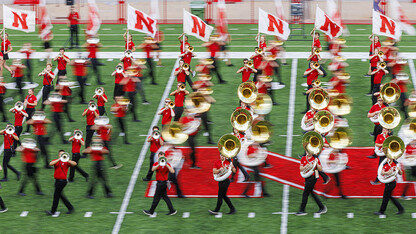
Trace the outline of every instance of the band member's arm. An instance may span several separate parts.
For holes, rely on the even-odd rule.
[[[116,72],[115,70],[111,75],[111,76],[115,76]]]
[[[32,119],[30,119],[26,121],[26,124],[30,125],[33,124],[34,120]]]
[[[310,34],[313,38],[315,32],[315,28],[316,30],[315,26],[310,33]]]
[[[81,138],[80,142],[83,147],[85,145],[85,141],[82,139]]]
[[[244,66],[243,68],[241,68],[236,72],[237,74],[242,72],[245,68]]]
[[[99,112],[95,111],[94,114],[96,118],[99,117]]]
[[[402,171],[400,167],[398,165],[397,169],[398,167],[398,174],[401,175],[402,175]]]
[[[257,69],[256,69],[253,67],[249,68],[253,71],[251,72],[257,73],[258,72]]]
[[[56,160],[52,160],[49,165],[52,166],[53,166],[61,160],[59,159],[54,159]]]
[[[123,37],[125,41],[126,43],[127,41],[127,34],[129,30],[127,29],[123,35]]]
[[[220,171],[220,169],[214,168],[213,169],[213,174],[218,174]]]
[[[104,101],[104,102],[108,102],[108,100],[103,94],[102,97]]]
[[[27,113],[23,112],[22,113],[24,117],[25,115],[26,119],[29,115]]]
[[[12,51],[13,48],[11,44],[9,44],[9,49],[5,52],[6,54]]]
[[[17,135],[11,134],[13,138],[17,141],[19,141],[19,137]]]
[[[304,76],[306,76],[312,72],[314,70],[312,69],[308,71],[306,71],[304,72]]]
[[[109,154],[110,151],[104,148],[105,149],[103,149],[100,151],[104,154]]]
[[[70,142],[74,140],[74,136],[71,136],[68,140],[69,142],[70,140]]]
[[[371,72],[370,75],[374,75],[376,73],[381,69],[379,68],[375,69],[377,70]]]
[[[52,123],[52,121],[46,118],[44,119],[44,123],[48,124]]]
[[[20,152],[22,152],[24,148],[22,146],[18,146],[15,151]]]
[[[233,164],[234,163],[230,163],[230,164],[232,168],[232,173],[236,173],[236,169]]]
[[[0,130],[0,135],[4,135],[5,130],[3,129],[4,130]]]
[[[377,112],[372,112],[371,114],[369,111],[367,117],[370,118],[374,116],[379,114],[379,111],[375,111]]]
[[[186,33],[182,33],[178,38],[178,39],[181,43],[181,40],[182,36]]]
[[[184,89],[185,95],[189,95],[189,91],[185,90]]]
[[[307,59],[307,61],[310,61],[314,54],[311,54]]]
[[[156,169],[159,167],[159,163],[158,165],[152,167],[152,171],[158,170]]]
[[[126,57],[122,57],[121,59],[120,57],[120,61],[124,61],[124,58]]]
[[[323,73],[321,69],[315,69],[318,71],[319,75],[323,75]]]
[[[170,108],[172,118],[173,117],[175,117],[175,113],[173,109],[174,108]]]
[[[317,55],[318,61],[322,60],[321,56],[319,54]]]
[[[84,154],[88,154],[91,153],[91,147],[89,147],[85,149],[81,152]]]
[[[74,161],[70,160],[68,160],[68,162],[72,167],[77,165],[78,164]]]
[[[164,142],[162,138],[160,138],[160,145],[163,146],[164,144]]]
[[[15,108],[14,107],[9,110],[9,111],[13,113],[15,113]]]
[[[165,110],[165,107],[161,109],[156,113],[159,115],[163,115],[163,111]]]
[[[260,33],[258,33],[255,38],[256,42],[259,42],[260,38]]]
[[[84,112],[82,114],[82,116],[85,116],[88,111],[88,109],[84,110]]]
[[[175,170],[168,164],[166,164],[167,167],[170,173],[175,173]]]
[[[190,74],[189,70],[186,70],[184,71],[186,75],[189,75]]]
[[[46,71],[46,72],[53,80],[55,77],[55,75],[50,72],[52,71]]]
[[[389,74],[388,70],[384,69],[380,69],[382,70],[386,73],[384,74]]]
[[[175,94],[179,91],[177,90],[176,90],[172,92],[171,91],[170,96],[175,96]]]
[[[378,147],[382,147],[384,145],[381,143],[375,143],[375,146]]]
[[[152,136],[148,136],[147,141],[147,142],[151,142]]]

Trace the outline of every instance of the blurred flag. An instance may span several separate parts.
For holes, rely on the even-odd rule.
[[[335,0],[327,0],[327,11],[328,15],[334,22],[343,27],[343,35],[349,35],[348,29],[347,29],[346,25],[343,24],[340,12],[339,13],[337,2],[336,4]]]
[[[287,40],[290,34],[290,30],[289,25],[288,23],[273,15],[266,12],[259,8],[259,23],[258,21],[259,29],[259,33],[262,33],[270,35],[274,35],[279,37],[283,40]]]
[[[385,14],[385,13],[381,6],[382,2],[382,0],[373,0],[373,10],[379,13],[384,14]]]
[[[159,20],[160,19],[159,8],[159,0],[151,0],[150,15],[153,19]]]
[[[226,17],[226,10],[225,1],[223,0],[218,0],[217,8],[218,10],[218,15],[216,23],[216,28],[218,32],[221,36],[226,36],[228,33],[228,23]]]
[[[281,0],[275,0],[275,4],[276,10],[277,15],[276,16],[281,19],[284,20],[285,18],[284,19],[284,14],[282,2]]]
[[[30,11],[11,8],[4,5],[3,6],[3,22],[4,28],[6,28],[27,32],[34,32],[35,30],[35,13],[34,11]]]
[[[404,12],[399,3],[397,0],[389,0],[389,8],[390,16],[397,22],[401,29],[407,33],[409,35],[416,35],[416,31],[414,27],[410,23],[408,19],[405,15]]]
[[[401,30],[399,25],[392,19],[374,10],[373,11],[373,33],[379,35],[390,37],[396,40],[400,40],[401,34]]]
[[[39,37],[43,40],[48,40],[52,35],[52,31],[51,31],[53,27],[51,23],[51,21],[46,8],[46,0],[40,0],[39,7]]]
[[[211,34],[213,30],[213,27],[207,24],[202,20],[198,17],[184,10],[183,21],[183,32],[186,34],[191,35],[203,41],[208,41]]]
[[[157,20],[138,10],[128,5],[128,18],[127,23],[128,29],[129,29],[140,32],[145,33],[154,38],[157,31]]]
[[[88,0],[89,11],[88,18],[88,22],[86,32],[87,35],[91,37],[97,35],[98,32],[101,24],[101,20],[98,13],[98,8],[95,2],[95,0]]]
[[[343,29],[341,25],[336,23],[333,19],[329,18],[318,6],[316,9],[315,28],[323,32],[330,37],[330,39],[338,37],[342,34],[342,29]]]

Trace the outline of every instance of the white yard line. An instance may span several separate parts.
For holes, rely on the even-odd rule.
[[[286,148],[285,155],[291,158],[292,152],[293,134],[294,118],[295,108],[296,86],[297,67],[298,63],[298,59],[292,59],[291,76],[290,88],[289,105],[289,110],[288,115]],[[289,202],[289,185],[284,184],[283,187],[282,210],[280,233],[285,234],[287,233],[288,216]]]
[[[137,161],[135,167],[131,176],[130,181],[124,196],[123,201],[118,214],[115,224],[111,233],[115,234],[119,233],[125,214],[127,208],[130,200],[142,165],[144,161],[144,159],[149,147],[149,142],[145,141],[142,147]],[[160,102],[148,131],[149,136],[152,132],[152,127],[156,125],[159,121],[160,117],[156,112],[161,109],[164,105],[164,101],[168,96],[172,86],[175,79],[174,72],[175,68],[179,65],[179,59],[177,59],[171,73],[163,94],[160,100]]]
[[[414,89],[416,89],[416,73],[415,66],[413,60],[414,59],[409,59],[408,62],[411,76]]]

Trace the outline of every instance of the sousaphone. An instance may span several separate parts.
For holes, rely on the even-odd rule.
[[[206,112],[210,109],[211,105],[211,104],[207,102],[203,94],[199,92],[192,92],[185,100],[185,106],[187,110],[191,113],[202,113]]]
[[[399,86],[396,83],[390,82],[382,85],[380,92],[380,96],[382,97],[383,101],[383,102],[388,104],[396,102],[400,97],[401,93]]]
[[[165,142],[166,141],[168,143],[173,144],[175,145],[184,143],[188,139],[188,135],[183,132],[183,125],[177,122],[172,122],[169,124],[165,125],[163,129],[161,134]]]
[[[272,133],[271,128],[272,124],[268,121],[264,120],[257,121],[259,120],[254,120],[252,125],[251,132],[252,132],[251,139],[255,141],[255,142],[262,143],[268,142],[270,140]]]
[[[320,133],[326,133],[330,131],[334,126],[334,118],[332,114],[328,111],[324,110],[321,110],[315,114],[313,119],[314,125],[314,129]]]
[[[230,119],[231,123],[232,126],[239,131],[246,131],[251,126],[252,122],[252,116],[250,112],[248,110],[244,109],[236,109],[232,114]]]
[[[400,122],[401,118],[399,113],[395,108],[391,107],[387,107],[385,108],[384,108],[379,112],[378,119],[381,126],[388,129],[392,129],[398,126]]]
[[[257,89],[254,83],[255,82],[245,82],[241,84],[240,84],[237,91],[238,96],[241,101],[245,103],[251,103],[255,101],[257,97]]]
[[[272,106],[272,101],[269,95],[265,94],[259,93],[256,98],[254,102],[251,105],[252,108],[254,113],[262,115],[266,115],[270,113],[272,109],[273,105]]]
[[[324,89],[320,88],[314,88],[309,94],[308,99],[310,106],[314,108],[315,109],[320,110],[325,108],[329,105],[329,101],[330,99],[328,93]]]
[[[328,137],[326,137],[330,146],[335,149],[342,149],[352,144],[352,132],[350,128],[346,127],[337,127],[326,136]]]
[[[350,96],[344,94],[340,94],[336,96],[332,98],[331,98],[328,106],[328,110],[332,113],[339,116],[343,116],[349,114],[351,111],[352,100]]]

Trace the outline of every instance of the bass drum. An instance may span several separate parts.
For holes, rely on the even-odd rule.
[[[338,153],[338,157],[336,163],[329,163],[329,156],[333,150],[332,148],[325,148],[321,153],[319,157],[320,160],[322,165],[322,168],[325,173],[329,173],[333,174],[334,173],[338,173],[345,169],[348,162],[348,155],[344,153]]]
[[[379,165],[377,173],[377,177],[380,182],[385,183],[389,183],[395,180],[396,179],[397,171],[393,173],[394,174],[390,176],[386,178],[386,177],[381,175],[381,173],[385,163],[387,163],[387,159],[388,158],[384,159],[380,165]],[[397,166],[399,166],[398,164]]]
[[[301,122],[301,126],[302,130],[307,131],[312,131],[314,128],[313,122],[307,125],[306,123],[305,125],[306,115],[307,114],[305,114],[302,119]]]
[[[257,166],[265,162],[266,159],[268,155],[268,151],[261,147],[259,147],[258,153],[253,158],[249,158],[247,155],[248,147],[254,143],[256,143],[254,141],[250,140],[244,140],[246,141],[242,141],[242,146],[240,151],[238,155],[237,156],[240,163],[246,166]]]
[[[178,168],[183,161],[183,155],[182,150],[178,149],[175,149],[171,146],[163,145],[165,146],[161,146],[154,156],[154,162],[157,162],[158,157],[156,156],[160,153],[158,152],[163,152],[170,151],[169,155],[167,155],[167,162],[174,168]]]
[[[314,172],[317,164],[317,161],[314,161],[314,163],[312,167],[313,168],[306,172],[301,171],[300,173],[303,178],[307,178],[313,175]]]

